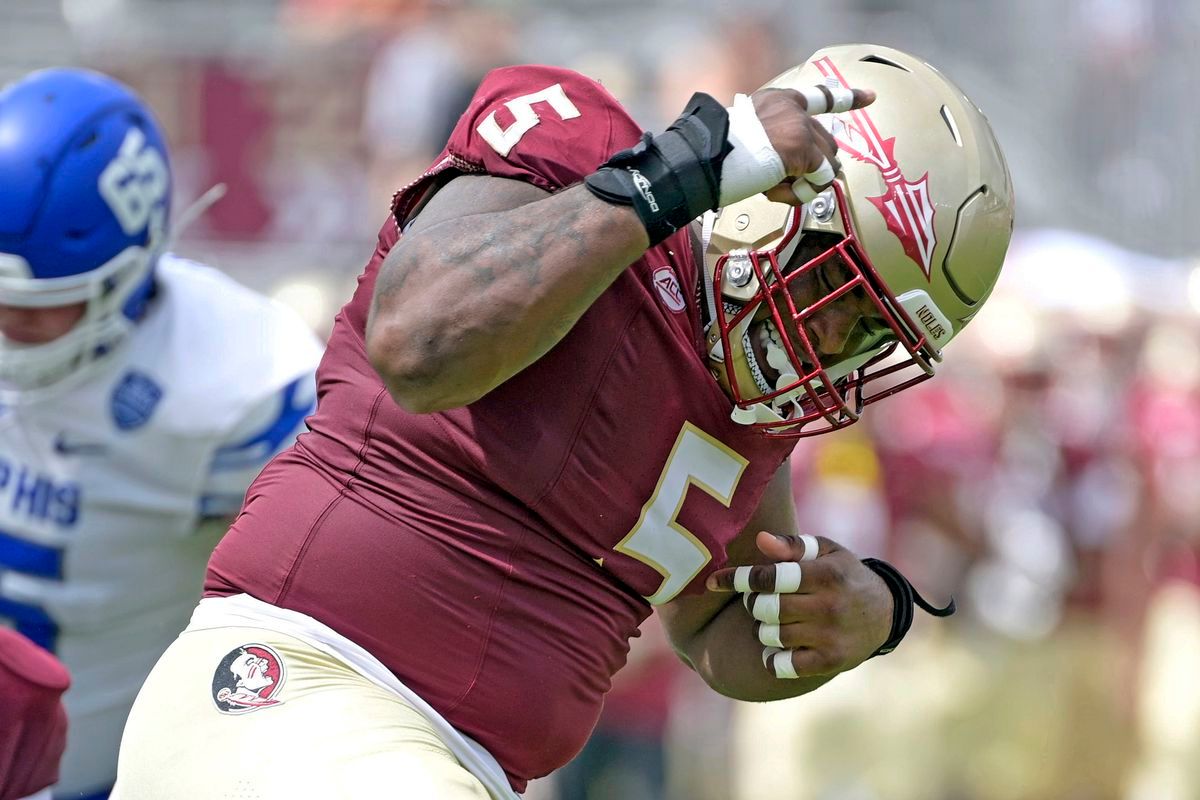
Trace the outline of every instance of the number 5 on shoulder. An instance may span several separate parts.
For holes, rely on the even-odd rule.
[[[728,447],[690,423],[685,423],[669,455],[654,492],[643,507],[638,523],[613,549],[648,565],[665,577],[656,592],[647,598],[651,604],[659,605],[671,601],[713,558],[706,546],[676,520],[686,498],[688,488],[694,485],[728,507],[748,461]]]
[[[565,121],[581,116],[579,110],[567,97],[560,84],[555,84],[537,92],[515,98],[504,103],[515,119],[505,128],[501,128],[496,118],[496,111],[492,111],[477,127],[478,134],[500,155],[506,157],[523,136],[540,122],[540,117],[533,107],[537,103],[545,103]]]

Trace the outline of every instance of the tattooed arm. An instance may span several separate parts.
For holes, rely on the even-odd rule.
[[[367,326],[366,343],[369,357],[396,402],[412,412],[428,412],[464,405],[476,400],[539,358],[563,337],[597,297],[650,245],[645,229],[632,209],[602,202],[580,184],[552,195],[525,182],[487,176],[461,176],[448,183],[429,201],[381,265]]]

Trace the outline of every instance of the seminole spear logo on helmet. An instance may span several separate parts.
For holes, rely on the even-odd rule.
[[[860,109],[834,116],[830,119],[831,131],[841,151],[862,162],[871,164],[878,168],[887,187],[885,195],[868,198],[884,218],[888,230],[899,239],[905,252],[922,270],[927,280],[931,280],[931,261],[937,242],[934,226],[934,208],[929,198],[928,172],[915,182],[905,178],[894,156],[895,137],[883,139],[866,109]],[[812,62],[830,85],[851,88],[828,56]]]

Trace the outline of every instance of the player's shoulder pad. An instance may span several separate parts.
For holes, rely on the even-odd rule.
[[[446,154],[495,176],[525,180],[551,192],[582,180],[617,151],[633,145],[641,136],[641,129],[621,105],[598,81],[568,69],[537,64],[497,68],[485,76],[451,136]]]
[[[151,370],[163,382],[162,422],[181,432],[224,432],[264,399],[300,378],[314,373],[324,348],[307,324],[290,308],[242,285],[218,270],[168,254],[161,258],[158,267],[159,292],[157,312],[139,330],[140,350],[152,360]]]
[[[48,652],[14,631],[0,627],[0,695],[15,703],[19,697],[32,691],[57,697],[68,689],[71,681],[69,672],[60,661]]]

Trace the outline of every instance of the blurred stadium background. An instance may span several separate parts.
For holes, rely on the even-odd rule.
[[[944,376],[877,408],[868,424],[800,446],[794,466],[804,528],[897,562],[929,596],[956,595],[961,612],[946,623],[921,618],[898,653],[866,665],[808,698],[760,706],[728,702],[709,693],[668,654],[660,633],[648,628],[619,681],[591,748],[561,776],[531,790],[540,798],[700,798],[706,800],[1196,800],[1200,797],[1200,153],[1200,117],[1191,96],[1200,67],[1200,4],[1186,0],[851,0],[840,3],[584,0],[0,0],[0,83],[45,65],[76,64],[108,71],[143,92],[168,129],[178,180],[177,209],[220,181],[229,193],[184,233],[176,250],[219,267],[295,307],[323,334],[370,254],[391,194],[428,165],[483,72],[500,64],[534,61],[570,66],[602,79],[648,129],[664,126],[698,87],[728,101],[830,42],[873,41],[919,53],[950,75],[988,114],[1009,157],[1018,194],[1018,231],[996,297],[952,350]]]

